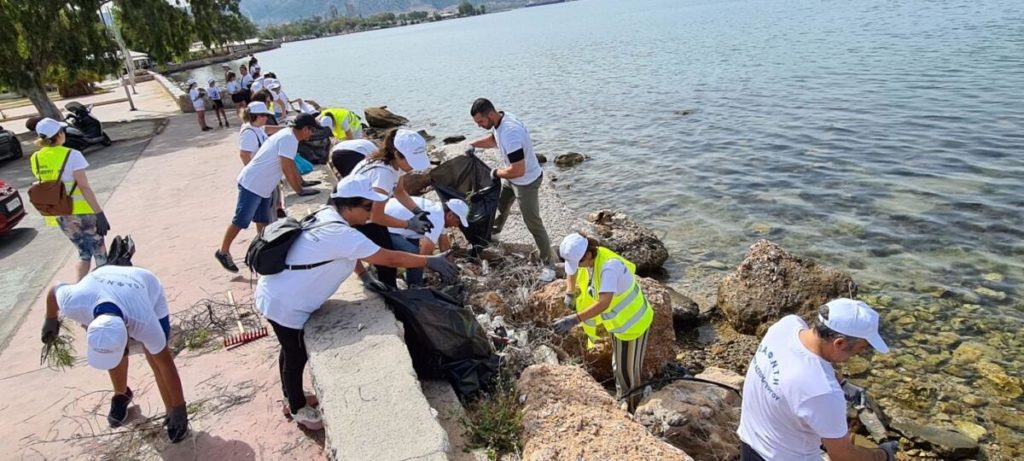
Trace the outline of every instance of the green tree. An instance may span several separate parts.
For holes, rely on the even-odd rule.
[[[476,11],[473,5],[468,1],[465,0],[458,5],[458,10],[459,16],[467,16],[474,15]]]
[[[162,64],[187,58],[193,37],[190,32],[193,26],[191,17],[184,8],[177,7],[163,0],[117,0],[115,12],[115,22],[129,48],[146,52],[154,62]]]
[[[114,44],[99,18],[100,0],[0,0],[0,68],[0,83],[26,95],[41,115],[61,119],[61,113],[46,94],[45,85],[54,76],[73,80],[85,74],[105,74],[117,70]]]

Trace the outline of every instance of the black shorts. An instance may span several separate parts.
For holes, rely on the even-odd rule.
[[[222,109],[224,108],[224,104],[222,100],[219,99],[211,101],[213,102],[213,108],[216,109]]]
[[[250,101],[250,94],[249,90],[242,90],[238,92],[231,95],[232,101],[237,104],[239,103],[243,103],[247,105]]]
[[[366,158],[364,155],[358,152],[350,150],[339,150],[331,153],[330,161],[335,170],[339,173],[339,178],[343,178],[350,174],[351,172],[357,164]]]

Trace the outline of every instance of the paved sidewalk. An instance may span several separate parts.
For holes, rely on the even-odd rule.
[[[230,351],[219,350],[203,353],[184,350],[176,359],[190,407],[193,435],[178,445],[170,445],[163,432],[138,431],[138,426],[111,431],[104,420],[111,394],[107,375],[79,362],[71,371],[55,372],[39,366],[39,331],[45,305],[43,299],[37,299],[7,349],[0,354],[4,369],[0,374],[0,421],[0,445],[12,458],[49,459],[215,459],[219,461],[262,459],[323,459],[322,435],[305,433],[281,416],[276,343],[272,336]],[[220,299],[229,288],[240,301],[252,296],[248,278],[223,271],[212,256],[231,217],[236,194],[235,179],[240,166],[237,154],[237,128],[199,133],[191,115],[176,115],[162,134],[153,139],[104,206],[118,234],[131,233],[138,247],[135,263],[156,273],[164,283],[172,314],[186,309],[203,298]],[[136,403],[144,418],[162,415],[163,409],[149,369],[141,355],[132,355],[129,384],[136,392]],[[232,252],[240,256],[254,232],[242,232]],[[73,271],[69,264],[58,272],[53,281],[71,280]],[[79,360],[83,358],[84,336],[76,328]],[[307,201],[322,202],[327,194],[321,194]]]

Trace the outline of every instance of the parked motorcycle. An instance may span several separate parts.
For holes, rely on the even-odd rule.
[[[89,146],[99,144],[108,147],[112,142],[108,135],[102,130],[101,122],[91,114],[92,105],[86,106],[73,100],[64,107],[69,113],[64,116],[67,123],[65,146],[77,150],[83,150]]]

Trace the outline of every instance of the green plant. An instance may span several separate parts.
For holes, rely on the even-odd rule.
[[[74,337],[67,322],[62,321],[59,335],[51,342],[44,344],[40,358],[40,365],[44,364],[51,369],[61,371],[71,368],[75,362],[74,347],[73,343]]]
[[[192,350],[201,349],[206,345],[210,338],[210,329],[203,327],[184,333],[184,344],[185,348]]]
[[[469,405],[465,416],[458,419],[469,438],[468,444],[472,448],[486,448],[490,459],[498,459],[501,455],[513,453],[518,455],[521,451],[522,414],[518,395],[511,380],[503,378],[499,378],[495,391],[489,398],[484,397]]]

